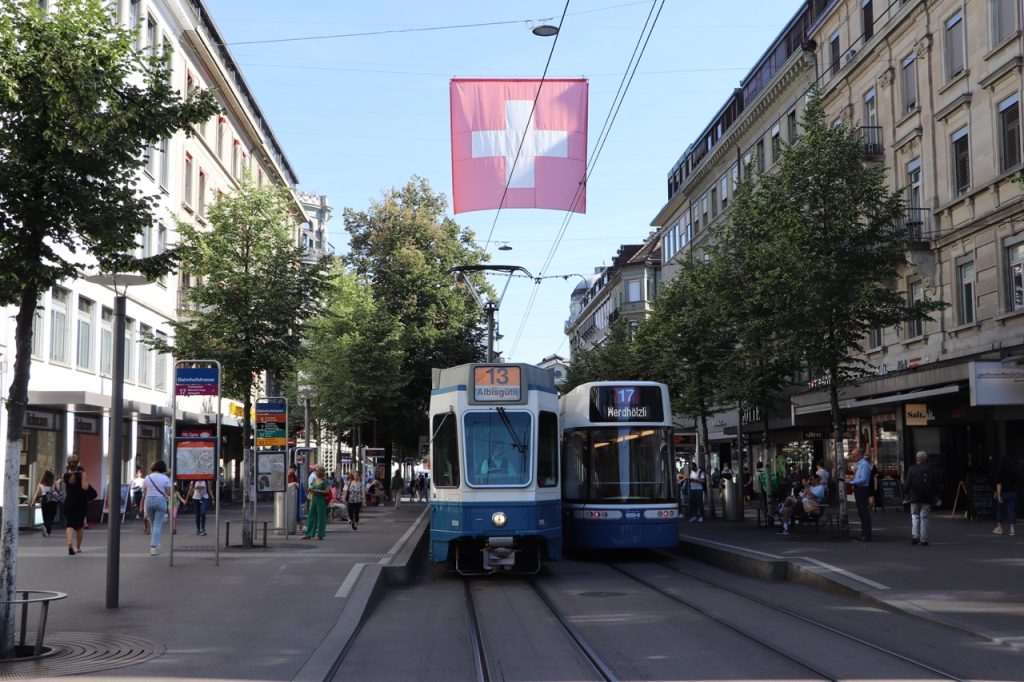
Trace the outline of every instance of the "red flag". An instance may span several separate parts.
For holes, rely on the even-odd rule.
[[[585,184],[587,137],[588,83],[583,79],[524,80],[520,79],[452,79],[450,86],[451,108],[453,198],[454,213],[500,208],[544,208],[585,212]]]

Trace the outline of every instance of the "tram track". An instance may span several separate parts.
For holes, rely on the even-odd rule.
[[[964,679],[927,663],[838,628],[738,589],[720,584],[689,572],[665,561],[658,561],[658,566],[705,585],[796,620],[803,624],[862,646],[942,679],[963,682]],[[766,642],[763,635],[717,614],[693,600],[687,599],[623,568],[615,563],[603,562],[607,567],[668,599],[702,615],[758,645],[798,665],[814,675],[827,680],[839,680],[835,674],[804,658],[772,646]]]
[[[504,618],[505,614],[489,614],[483,613],[478,602],[473,593],[473,585],[481,581],[472,579],[464,579],[464,590],[469,628],[469,640],[473,655],[473,667],[477,682],[490,682],[507,678],[504,668],[497,663],[488,646],[488,640],[483,624],[490,618]],[[584,662],[592,674],[592,679],[607,682],[618,682],[618,678],[611,668],[549,597],[535,580],[528,579],[519,584],[529,588],[529,592],[558,625],[567,643],[573,649],[577,659]],[[492,581],[482,581],[484,585]]]

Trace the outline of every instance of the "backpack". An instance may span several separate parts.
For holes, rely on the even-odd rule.
[[[930,468],[925,468],[914,478],[910,492],[914,498],[920,501],[932,501],[936,496],[936,481],[934,473]]]

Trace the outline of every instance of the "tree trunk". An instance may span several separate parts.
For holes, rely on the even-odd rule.
[[[839,521],[839,531],[840,537],[849,537],[849,522],[845,484],[845,462],[840,445],[840,439],[843,433],[839,405],[839,397],[837,370],[833,369],[829,374],[830,384],[829,388],[833,433],[833,479],[836,485],[836,500],[838,505]]]
[[[18,538],[18,480],[20,472],[21,445],[24,417],[27,407],[31,363],[32,327],[38,295],[35,287],[24,290],[16,319],[16,350],[13,379],[9,390],[7,403],[8,423],[6,450],[3,471],[3,513],[0,528],[0,600],[6,602],[0,610],[0,659],[9,658],[14,654],[16,609],[12,602],[15,597]]]
[[[707,411],[702,405],[702,410],[700,415],[701,429],[701,437],[702,447],[704,451],[704,460],[707,464],[710,460],[709,443],[709,434],[707,424]],[[715,492],[711,486],[711,478],[707,476],[706,483],[706,488],[709,504],[709,515],[712,520],[716,519]],[[707,472],[706,464],[703,468]]]
[[[255,502],[250,493],[250,488],[253,478],[251,470],[254,458],[253,453],[251,435],[252,424],[251,419],[252,402],[250,385],[245,389],[242,443],[243,450],[242,465],[242,546],[253,546],[253,522],[255,518]]]

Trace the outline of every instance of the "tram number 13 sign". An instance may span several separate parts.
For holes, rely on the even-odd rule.
[[[473,401],[478,402],[518,402],[522,400],[521,371],[520,366],[506,365],[482,365],[473,368]]]

